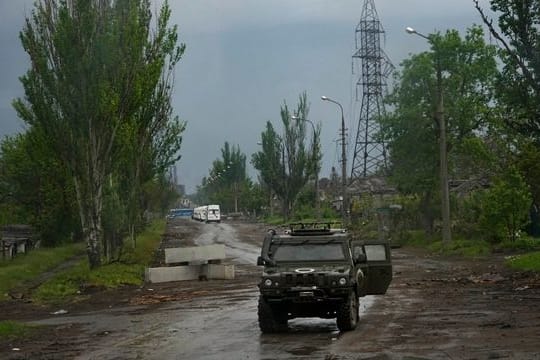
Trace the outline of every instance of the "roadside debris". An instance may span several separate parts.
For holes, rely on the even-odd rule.
[[[467,278],[467,279],[473,283],[495,283],[500,282],[506,280],[506,278],[497,273],[483,273],[485,274],[477,275],[478,276],[472,275]]]
[[[59,315],[66,314],[69,312],[66,310],[62,309],[51,313],[53,315]]]
[[[200,291],[193,291],[181,293],[170,295],[162,295],[154,293],[149,294],[145,294],[141,296],[136,297],[130,300],[129,305],[148,305],[155,304],[172,301],[186,300],[190,300],[195,297],[199,296],[203,296],[213,293],[210,291],[202,290]]]

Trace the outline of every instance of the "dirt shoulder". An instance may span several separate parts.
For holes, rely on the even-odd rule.
[[[418,249],[405,248],[394,251],[394,279],[387,295],[378,297],[362,321],[362,336],[360,340],[350,334],[344,334],[341,350],[375,354],[386,353],[416,356],[431,359],[540,359],[540,275],[529,272],[516,272],[504,267],[504,254],[481,259],[448,258],[433,255]]]
[[[85,289],[85,293],[77,301],[64,304],[52,305],[42,305],[33,303],[30,297],[31,291],[39,286],[39,281],[45,282],[52,274],[45,277],[41,277],[27,284],[21,284],[16,293],[21,294],[6,301],[0,301],[0,320],[27,321],[52,315],[56,312],[64,310],[70,313],[79,313],[113,308],[130,305],[149,304],[157,304],[184,298],[188,295],[185,290],[206,289],[210,291],[216,290],[212,285],[221,286],[224,282],[216,281],[184,281],[180,287],[178,283],[144,284],[140,286],[124,286],[113,290],[93,289]],[[195,246],[194,241],[202,232],[205,224],[187,219],[172,219],[168,223],[152,266],[165,266],[163,249],[167,248]],[[260,246],[267,226],[263,224],[248,222],[231,222],[235,229],[238,236],[244,242]],[[240,286],[245,281],[253,281],[252,276],[247,276],[248,280],[242,277],[235,282]],[[57,268],[58,272],[74,262],[70,262]],[[248,270],[257,270],[254,263],[252,267],[247,266]],[[240,266],[242,274],[246,266]],[[203,290],[194,294],[204,294]],[[182,291],[178,294],[179,287]]]

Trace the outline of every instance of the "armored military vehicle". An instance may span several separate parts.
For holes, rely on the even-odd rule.
[[[281,233],[271,230],[267,232],[257,264],[264,267],[259,287],[258,322],[262,333],[269,333],[287,331],[289,318],[305,317],[335,318],[340,331],[348,331],[356,328],[359,318],[359,296],[385,294],[392,278],[391,252],[389,243],[384,241],[361,239],[332,223],[295,223],[290,225],[289,229]]]

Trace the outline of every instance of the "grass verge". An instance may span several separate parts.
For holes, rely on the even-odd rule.
[[[32,333],[36,328],[36,327],[28,325],[13,321],[0,321],[0,339],[8,339],[8,340],[26,337]]]
[[[144,269],[152,262],[155,251],[159,244],[165,225],[164,221],[160,220],[155,222],[137,237],[137,248],[128,248],[121,261],[103,265],[96,269],[90,270],[87,259],[83,260],[72,268],[57,275],[37,288],[32,298],[41,303],[50,303],[54,304],[78,300],[84,298],[85,289],[91,288],[106,289],[116,288],[127,285],[141,285],[144,280]]]
[[[8,291],[35,278],[39,275],[54,268],[73,257],[84,254],[84,244],[71,244],[55,248],[41,248],[32,250],[24,255],[20,255],[11,260],[0,262],[0,300],[6,299]]]
[[[524,254],[510,256],[505,264],[515,270],[540,272],[540,240],[536,238],[525,237],[513,242],[507,241],[494,245],[482,240],[477,240],[454,238],[450,244],[443,244],[441,240],[435,241],[427,239],[421,231],[416,232],[410,231],[405,242],[403,244],[427,249],[433,252],[445,255],[454,255],[466,257],[485,257],[494,252],[517,253],[527,252]]]
[[[526,254],[509,257],[507,260],[507,265],[516,270],[540,272],[540,251],[536,251],[538,252],[534,252]]]
[[[447,255],[453,255],[466,257],[471,258],[488,256],[491,252],[490,246],[487,242],[479,240],[475,240],[457,239],[457,238],[452,240],[451,244],[444,244],[441,240],[430,244],[428,247],[431,251],[442,254]]]

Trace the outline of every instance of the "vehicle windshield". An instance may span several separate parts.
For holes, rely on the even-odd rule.
[[[309,261],[342,261],[346,259],[342,245],[338,243],[317,244],[311,243],[301,243],[299,244],[280,244],[279,246],[275,246],[272,250],[272,257],[275,261],[280,262]]]

